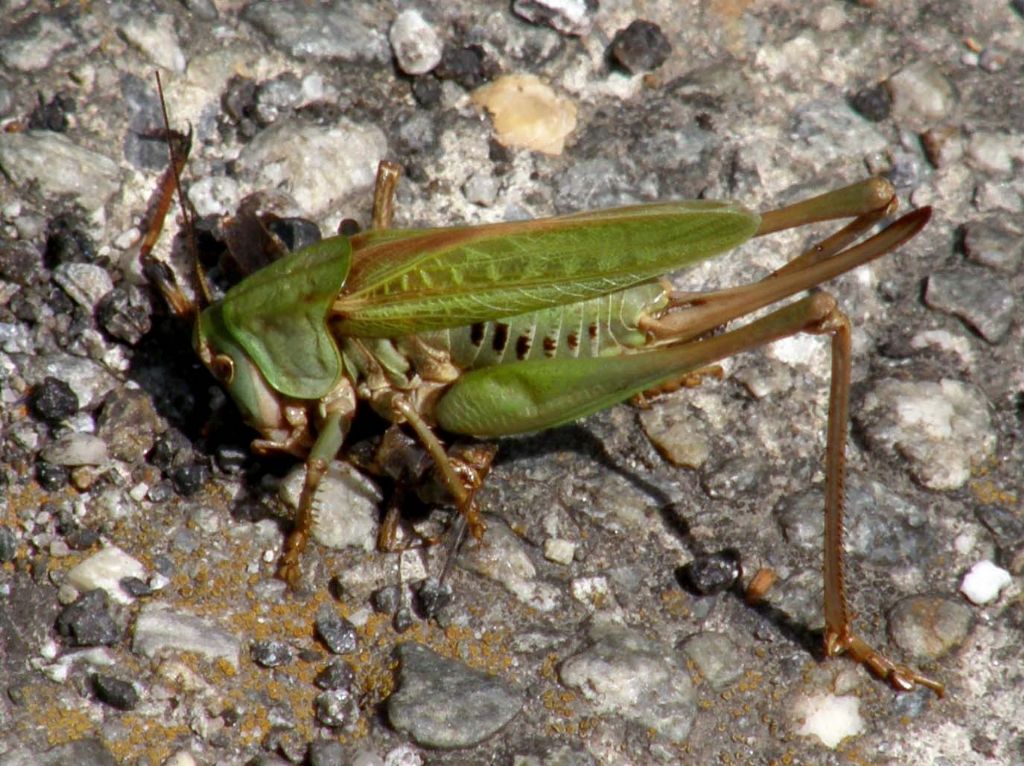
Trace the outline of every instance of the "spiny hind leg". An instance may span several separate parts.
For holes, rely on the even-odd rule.
[[[908,691],[919,685],[930,689],[941,697],[944,692],[943,684],[926,676],[907,666],[895,663],[855,634],[847,606],[844,558],[845,452],[849,415],[849,403],[851,380],[851,327],[848,318],[833,303],[831,310],[804,330],[810,333],[830,336],[831,342],[832,370],[830,386],[826,446],[825,472],[826,476],[825,500],[824,569],[825,654],[829,657],[845,653],[898,691]]]
[[[648,353],[672,355],[681,362],[684,358],[705,365],[719,359],[800,333],[827,335],[831,338],[832,361],[825,466],[824,602],[825,624],[825,652],[829,656],[845,653],[898,690],[908,690],[919,684],[942,694],[942,685],[910,668],[894,663],[855,634],[847,606],[843,554],[845,451],[848,421],[851,367],[851,330],[849,321],[827,293],[817,292],[734,330],[663,347]],[[659,325],[655,319],[647,329],[655,337],[671,337],[672,322]]]

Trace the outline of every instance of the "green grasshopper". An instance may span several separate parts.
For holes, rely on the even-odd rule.
[[[923,685],[942,695],[942,684],[888,659],[854,634],[845,596],[843,553],[844,460],[851,370],[851,327],[828,293],[814,292],[737,328],[724,330],[729,323],[809,289],[895,249],[917,234],[930,219],[930,208],[914,210],[865,240],[866,233],[897,207],[894,188],[876,177],[760,215],[736,203],[700,200],[655,203],[513,223],[403,230],[390,228],[399,166],[385,161],[379,166],[370,230],[331,237],[287,255],[244,279],[195,315],[194,346],[202,361],[235,401],[245,421],[261,435],[252,444],[258,453],[283,452],[305,460],[307,469],[294,530],[286,542],[279,575],[293,584],[299,578],[301,557],[314,521],[314,495],[330,461],[339,453],[359,402],[365,402],[390,422],[409,427],[432,458],[463,519],[477,536],[482,530],[474,498],[486,469],[448,454],[437,432],[488,439],[556,427],[648,392],[669,389],[726,357],[798,333],[823,334],[831,338],[832,370],[827,431],[824,558],[825,655],[845,653],[900,691]],[[727,251],[753,238],[812,223],[847,218],[853,221],[765,278],[751,285],[705,293],[676,293],[662,276]],[[157,280],[167,297],[185,311],[183,300],[166,278]],[[175,179],[183,161],[170,148]],[[208,294],[197,262],[200,294]]]

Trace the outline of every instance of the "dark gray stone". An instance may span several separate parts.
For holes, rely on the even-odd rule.
[[[427,747],[446,748],[468,747],[482,742],[497,732],[518,714],[523,704],[522,695],[500,679],[470,668],[462,663],[442,657],[426,647],[415,643],[401,644],[397,651],[400,662],[398,689],[387,701],[387,711],[392,726],[410,736],[419,744]]]

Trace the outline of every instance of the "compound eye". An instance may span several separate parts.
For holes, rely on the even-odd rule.
[[[235,374],[235,366],[233,360],[228,355],[218,355],[213,358],[210,368],[213,374],[218,381],[225,385],[231,385]]]

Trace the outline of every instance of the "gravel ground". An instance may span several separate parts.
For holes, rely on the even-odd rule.
[[[1024,669],[1023,328],[1024,5],[1018,0],[925,3],[613,2],[444,3],[444,10],[353,1],[183,0],[179,3],[3,3],[0,54],[0,481],[6,501],[0,513],[0,764],[561,764],[718,763],[1018,764],[1024,761]],[[141,221],[166,161],[152,72],[162,71],[174,127],[194,129],[188,193],[202,217],[228,215],[253,191],[332,232],[344,216],[368,223],[373,172],[381,157],[402,163],[396,226],[510,220],[674,197],[734,198],[763,209],[878,172],[896,184],[903,207],[934,206],[933,222],[903,249],[829,285],[856,325],[849,489],[849,582],[860,628],[868,638],[947,684],[944,700],[923,689],[898,695],[848,660],[820,660],[821,462],[829,364],[825,341],[799,337],[727,362],[723,379],[659,399],[648,411],[621,405],[576,425],[504,442],[482,498],[489,527],[482,543],[465,546],[445,594],[418,587],[441,567],[441,546],[385,555],[374,548],[381,508],[395,487],[338,463],[326,483],[321,520],[302,587],[292,593],[273,577],[295,490],[294,464],[249,456],[249,434],[191,352],[188,333],[145,282],[137,263]],[[806,230],[764,240],[676,277],[680,287],[740,284],[776,268],[812,238]],[[779,578],[756,609],[744,604],[741,591],[760,567]],[[408,524],[425,533],[442,531],[447,510],[423,508]],[[156,252],[188,274],[172,221]],[[371,445],[373,422],[353,441]]]

